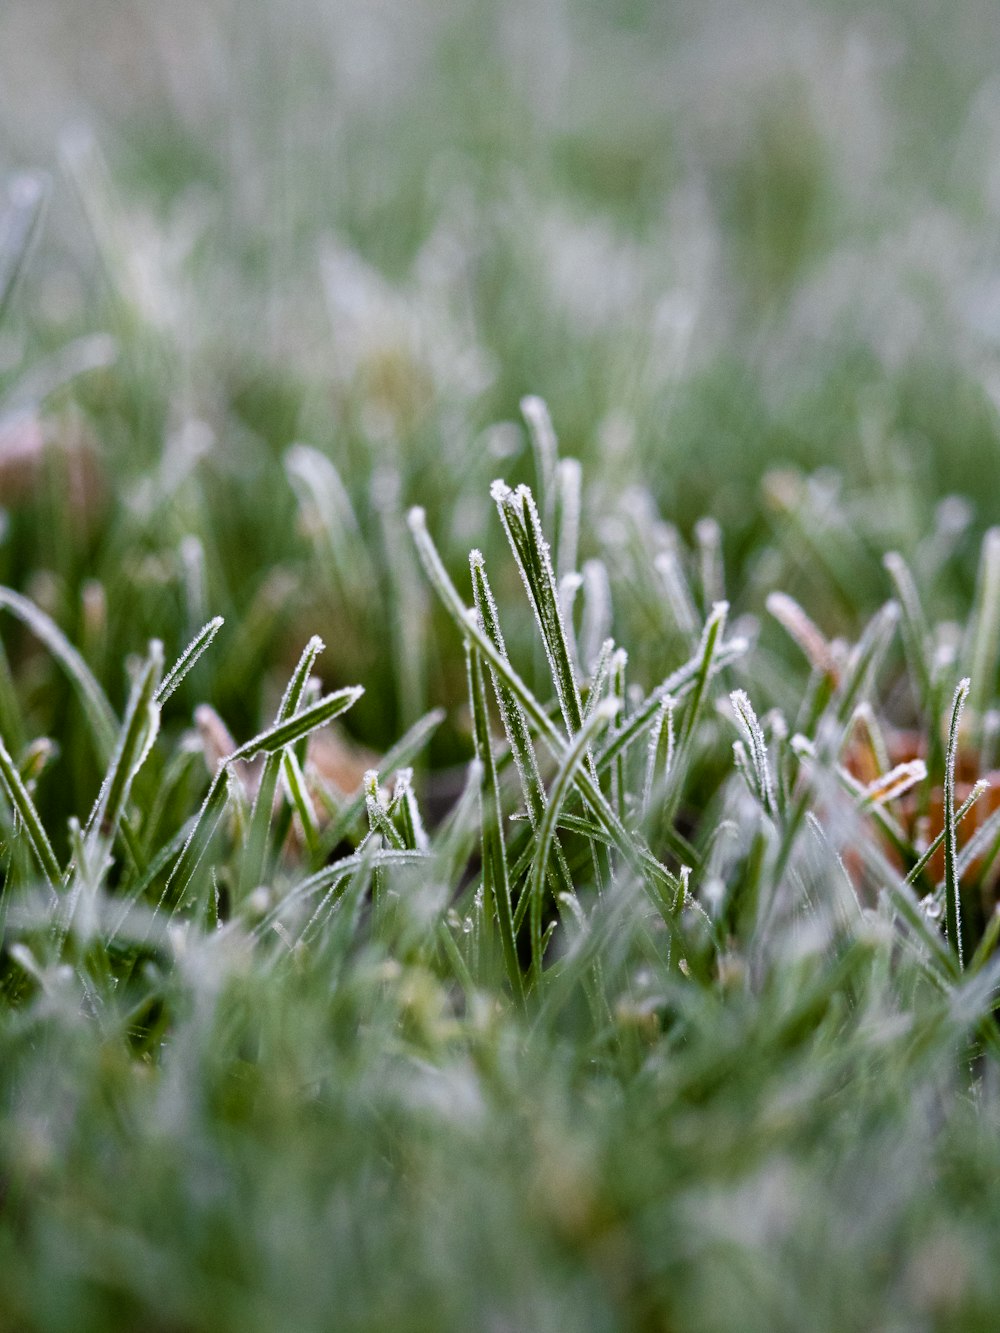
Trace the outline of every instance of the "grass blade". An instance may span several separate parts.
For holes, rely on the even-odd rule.
[[[8,184],[9,203],[0,222],[0,323],[2,323],[22,272],[30,255],[32,244],[40,229],[48,190],[48,180],[40,174],[25,173],[15,176]]]
[[[56,857],[30,794],[11,756],[0,738],[0,776],[16,815],[20,820],[39,866],[52,890],[57,892],[61,879],[61,871]]]
[[[948,939],[957,956],[959,969],[964,967],[963,947],[961,929],[961,910],[959,877],[957,871],[956,817],[955,804],[955,780],[959,727],[963,708],[969,696],[971,683],[967,677],[961,680],[955,692],[949,726],[944,787],[945,914]]]
[[[161,707],[175,692],[209,646],[224,623],[223,617],[216,616],[206,624],[194,637],[160,684],[156,692],[155,701]]]

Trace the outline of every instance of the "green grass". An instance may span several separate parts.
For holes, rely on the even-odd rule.
[[[746,21],[724,4],[491,7],[477,0],[372,7],[295,1],[136,21],[94,0],[86,33],[69,5],[42,24],[25,0],[0,15],[0,81],[8,80],[0,246],[0,1330],[989,1329],[995,1324],[1000,1142],[998,695],[1000,687],[993,282],[995,20],[976,6],[777,6]],[[157,78],[112,77],[115,50],[147,59]],[[96,131],[64,126],[84,106]]]

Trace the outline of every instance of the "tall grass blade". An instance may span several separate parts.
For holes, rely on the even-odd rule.
[[[33,242],[40,229],[48,190],[48,179],[39,173],[23,173],[8,181],[8,203],[0,220],[0,324],[2,324],[20,276],[29,258]]]
[[[100,841],[110,849],[122,820],[133,781],[149,754],[159,729],[160,710],[155,698],[163,666],[163,647],[159,641],[154,641],[132,689],[118,742],[109,768],[86,826],[85,837],[89,845]]]
[[[963,944],[962,940],[960,888],[957,866],[955,791],[955,777],[961,715],[970,693],[971,682],[968,677],[961,679],[954,696],[948,734],[944,787],[945,915],[948,940],[957,957],[960,971],[964,966]]]
[[[579,770],[586,760],[590,748],[599,732],[617,713],[621,701],[613,696],[602,701],[568,748],[550,787],[546,807],[537,833],[527,889],[530,908],[530,929],[533,971],[537,982],[541,975],[542,961],[542,917],[543,895],[547,864],[559,817]]]
[[[156,692],[155,701],[161,707],[176,691],[210,645],[224,622],[223,616],[216,616],[206,624],[194,637],[160,684]]]
[[[484,916],[495,911],[508,981],[516,999],[523,1000],[523,981],[516,948],[512,912],[511,881],[503,832],[503,815],[491,737],[481,656],[473,645],[467,645],[470,698],[476,753],[481,769],[480,810],[484,899]]]
[[[281,753],[269,752],[265,761],[251,812],[248,842],[241,870],[239,886],[240,896],[244,896],[260,883],[264,876],[274,803],[281,769]],[[285,689],[276,715],[275,726],[287,725],[299,712],[302,706],[313,665],[324,648],[323,641],[317,636],[311,636]]]
[[[103,690],[81,656],[53,620],[31,601],[11,588],[0,587],[0,607],[7,609],[29,629],[45,646],[67,675],[80,699],[95,742],[98,756],[102,764],[108,764],[114,751],[118,730],[118,721]]]
[[[962,652],[965,673],[971,681],[968,703],[972,720],[977,732],[981,729],[983,716],[996,694],[998,659],[1000,652],[1000,526],[988,529],[983,539],[973,611]]]
[[[16,817],[21,823],[37,862],[53,892],[60,888],[61,874],[59,864],[30,794],[11,756],[0,738],[0,776]],[[0,893],[0,897],[5,897],[6,893]]]

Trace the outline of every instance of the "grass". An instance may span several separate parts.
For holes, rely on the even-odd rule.
[[[995,1324],[1000,1111],[997,502],[984,480],[997,461],[990,311],[978,295],[990,271],[991,21],[971,4],[913,18],[897,7],[778,6],[731,39],[728,9],[575,4],[505,22],[476,0],[362,12],[294,0],[235,19],[219,4],[183,39],[152,18],[137,47],[171,77],[136,111],[130,88],[72,63],[81,36],[70,9],[42,27],[17,3],[0,22],[0,69],[15,85],[0,252],[0,1329],[968,1329]],[[32,69],[108,117],[102,130],[39,148]],[[128,44],[129,30],[97,4],[93,21]]]

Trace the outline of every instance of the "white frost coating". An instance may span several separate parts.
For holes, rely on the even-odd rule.
[[[985,710],[991,693],[990,683],[995,679],[998,653],[1000,649],[1000,528],[992,527],[985,534],[982,542],[977,584],[974,614],[969,626],[967,642],[963,646],[962,660],[973,683],[969,700],[970,706],[979,716]]]
[[[663,697],[650,733],[647,751],[647,759],[642,797],[642,808],[645,815],[649,811],[658,779],[657,769],[662,737],[665,728],[667,737],[662,769],[662,778],[664,782],[669,776],[673,765],[675,746],[675,731],[674,724],[675,700],[668,694]]]
[[[731,693],[730,698],[736,716],[747,741],[758,791],[766,812],[773,817],[777,813],[766,742],[755,712],[745,691],[737,690]]]
[[[867,801],[881,805],[900,796],[917,784],[925,780],[927,776],[926,763],[921,759],[914,759],[897,764],[888,772],[870,782],[864,789],[864,796]]]
[[[191,640],[171,670],[159,685],[154,697],[156,702],[161,705],[173,694],[210,644],[224,623],[223,617],[216,616],[204,626]]]
[[[535,753],[524,712],[513,693],[499,677],[493,667],[489,665],[490,676],[505,732],[533,827],[537,825],[545,806],[546,800]],[[493,642],[498,652],[507,660],[506,646],[500,626],[498,609],[485,570],[482,554],[477,548],[470,553],[470,565],[473,572],[474,593],[482,629]]]
[[[578,687],[564,625],[559,610],[558,596],[548,543],[545,538],[537,508],[529,488],[521,486],[513,493],[502,483],[494,483],[492,493],[522,578],[529,601],[533,608],[568,735],[572,736],[582,725],[582,712]]]

